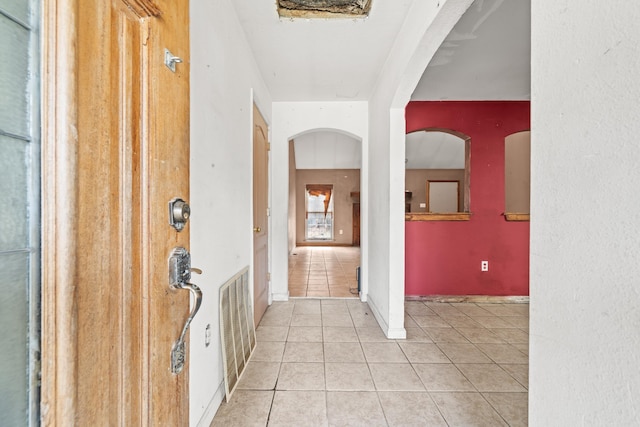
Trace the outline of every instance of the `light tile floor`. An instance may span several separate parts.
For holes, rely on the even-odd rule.
[[[360,247],[339,247],[309,246],[307,247],[297,247],[289,257],[289,291],[291,297],[358,297],[356,269],[360,264]]]
[[[275,303],[268,309],[257,330],[258,343],[254,354],[230,402],[221,404],[211,426],[510,426],[527,426],[528,370],[528,304],[486,304],[407,301],[405,307],[406,340],[387,340],[366,304],[354,299],[295,299],[288,302]]]

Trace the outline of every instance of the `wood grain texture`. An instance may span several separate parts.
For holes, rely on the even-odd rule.
[[[152,17],[156,17],[161,14],[161,10],[156,4],[156,3],[150,0],[122,0],[124,4],[137,14],[140,18]]]
[[[405,221],[466,221],[470,220],[471,213],[405,213]]]
[[[41,364],[42,374],[41,397],[41,425],[71,425],[75,424],[77,377],[76,371],[78,346],[76,333],[77,321],[75,306],[75,261],[78,223],[68,218],[74,218],[77,202],[76,187],[78,166],[76,154],[78,149],[76,81],[74,77],[77,61],[77,52],[74,47],[77,40],[76,22],[77,0],[44,1],[42,6],[43,26],[42,151],[42,288],[41,293],[42,301]]]
[[[268,291],[269,287],[268,274],[268,219],[267,215],[268,201],[268,125],[254,103],[253,112],[254,131],[253,136],[253,207],[254,235],[254,324],[257,326],[268,306]]]
[[[530,221],[530,214],[526,213],[504,213],[505,220],[508,221]]]
[[[170,349],[180,333],[189,309],[188,292],[168,289],[167,257],[173,246],[188,246],[188,226],[181,234],[168,226],[167,203],[176,196],[188,200],[189,166],[189,76],[188,1],[138,2],[115,0],[107,2],[92,0],[81,3],[52,0],[45,2],[45,98],[43,128],[44,211],[43,318],[43,424],[48,425],[188,425],[188,366],[179,376],[170,373]],[[184,60],[174,74],[163,63],[165,46]],[[141,5],[158,5],[157,13],[143,12]]]

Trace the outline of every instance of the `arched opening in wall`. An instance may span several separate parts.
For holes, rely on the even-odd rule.
[[[524,131],[508,135],[505,140],[505,218],[510,221],[525,221],[529,220],[530,208],[530,131]]]
[[[360,263],[360,180],[362,152],[361,142],[357,137],[333,130],[315,130],[294,137],[289,142],[289,291],[290,297],[358,297],[359,292],[358,275]]]
[[[470,147],[470,138],[461,133],[446,129],[426,129],[406,134],[405,175],[405,213],[408,219],[454,219],[469,213],[470,209],[470,187],[469,183]]]

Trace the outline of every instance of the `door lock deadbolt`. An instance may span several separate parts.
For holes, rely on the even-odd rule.
[[[179,198],[173,198],[169,203],[169,213],[170,225],[178,231],[182,230],[187,222],[190,216],[190,208],[188,204],[183,200]]]

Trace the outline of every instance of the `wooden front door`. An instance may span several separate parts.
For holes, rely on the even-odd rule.
[[[268,272],[268,150],[268,128],[264,119],[255,105],[253,111],[254,121],[253,144],[253,200],[254,240],[254,322],[257,327],[268,305],[268,291],[269,287]]]
[[[180,334],[189,312],[189,292],[169,288],[168,258],[173,247],[189,247],[189,224],[181,233],[170,226],[168,202],[175,197],[189,200],[189,0],[45,0],[43,39],[45,43],[43,117],[43,341],[42,412],[43,425],[188,425],[188,365],[178,374],[171,373],[171,349]],[[181,59],[172,72],[165,64],[165,48]]]

